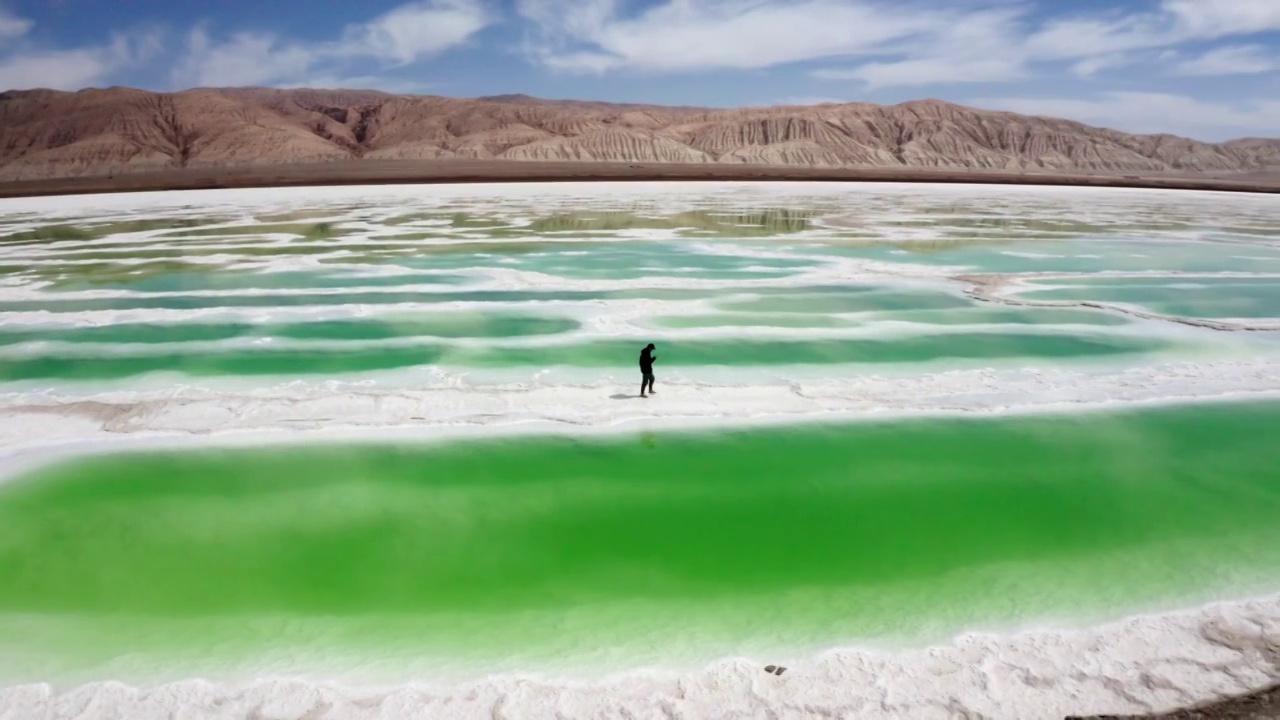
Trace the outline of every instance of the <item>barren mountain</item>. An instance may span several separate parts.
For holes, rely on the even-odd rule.
[[[1280,140],[1251,138],[1217,144],[1166,135],[1132,135],[1061,119],[987,111],[936,101],[915,101],[892,106],[853,104],[722,110],[546,100],[516,95],[469,99],[394,95],[373,91],[242,88],[156,93],[122,87],[69,93],[44,90],[0,92],[0,180],[39,179],[186,168],[267,166],[365,158],[428,160],[442,158],[657,163],[740,163],[821,167],[901,167],[1127,173],[1178,172],[1264,172],[1280,170]]]

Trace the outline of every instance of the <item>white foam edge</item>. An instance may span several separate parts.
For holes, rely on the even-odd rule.
[[[1015,633],[964,633],[945,644],[913,649],[846,648],[777,657],[730,657],[693,669],[637,668],[585,681],[530,671],[449,683],[424,678],[411,683],[384,685],[344,681],[340,678],[276,675],[237,680],[201,678],[139,686],[105,680],[67,688],[41,682],[0,687],[0,717],[9,720],[115,717],[145,720],[164,718],[315,717],[335,720],[456,718],[735,717],[945,718],[970,716],[1035,720],[1077,715],[1162,711],[1265,687],[1279,679],[1280,594],[1244,600],[1212,603],[1198,608],[1137,615],[1091,628],[1056,627],[1024,628]],[[766,664],[787,667],[781,677],[763,671]]]

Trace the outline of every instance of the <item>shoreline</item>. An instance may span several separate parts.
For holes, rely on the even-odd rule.
[[[337,720],[388,716],[457,717],[498,708],[521,715],[555,707],[569,717],[633,713],[644,716],[666,710],[695,717],[715,709],[733,708],[742,715],[778,709],[862,718],[967,713],[978,716],[1084,720],[1166,720],[1271,718],[1273,714],[1249,714],[1280,708],[1280,667],[1265,620],[1280,611],[1280,594],[1267,594],[1160,610],[1140,611],[1088,626],[1057,622],[1036,627],[963,631],[944,641],[918,646],[851,646],[773,656],[730,656],[685,669],[642,666],[583,676],[555,672],[507,671],[466,678],[379,682],[360,675],[229,674],[224,677],[169,678],[146,684],[111,679],[83,682],[17,682],[0,684],[0,705],[52,720],[76,717],[86,704],[127,717],[166,717],[176,705],[219,716],[233,710],[248,715],[265,705],[299,718],[314,713]],[[769,664],[787,668],[778,677],[763,670]]]
[[[1242,405],[1280,401],[1280,390],[1250,383],[1210,389],[1186,384],[1177,394],[1160,387],[1120,399],[1062,398],[1046,402],[959,407],[943,398],[910,407],[869,406],[782,409],[738,415],[711,415],[689,409],[570,419],[531,411],[514,415],[502,423],[477,420],[469,415],[394,418],[391,422],[361,423],[354,415],[347,423],[327,426],[299,425],[296,420],[263,418],[258,424],[220,429],[205,427],[188,411],[202,402],[197,396],[170,398],[178,416],[166,426],[164,421],[165,403],[157,406],[145,396],[132,401],[91,394],[81,398],[49,397],[28,404],[0,403],[11,417],[11,423],[0,425],[0,456],[4,461],[0,484],[52,464],[98,455],[193,449],[252,449],[322,441],[362,445],[471,442],[545,436],[609,437],[629,434],[739,432],[760,428],[954,421],[980,421],[1016,417],[1068,417],[1091,414],[1123,414],[1186,406]],[[141,427],[118,426],[109,419],[115,411],[127,417],[140,414],[148,421]],[[447,388],[422,390],[423,401],[434,405]],[[21,425],[42,439],[34,441],[11,430]],[[211,419],[223,416],[218,408],[205,403]],[[529,395],[533,390],[505,388],[499,392]],[[741,392],[742,387],[722,386],[715,389],[730,394]],[[690,392],[687,384],[675,381],[667,386]],[[337,401],[351,403],[355,396],[337,394]],[[60,424],[65,433],[50,432],[50,423]],[[546,391],[561,396],[566,389],[553,387]],[[472,389],[463,393],[493,394]],[[606,382],[601,391],[615,388]]]
[[[903,168],[822,168],[798,166],[593,163],[588,162],[447,160],[425,161],[387,160],[357,160],[259,167],[231,166],[0,182],[0,198],[12,198],[179,190],[364,185],[592,182],[681,181],[725,181],[900,182],[951,184],[980,184],[1184,190],[1280,194],[1280,176],[1236,176],[1099,174]]]

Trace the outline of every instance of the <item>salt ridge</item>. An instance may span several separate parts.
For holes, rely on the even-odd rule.
[[[1254,689],[1280,679],[1280,595],[1141,616],[1093,629],[1039,628],[1001,634],[969,634],[929,649],[898,651],[839,649],[807,656],[728,659],[697,670],[633,672],[588,682],[549,676],[496,676],[456,685],[411,684],[378,688],[331,678],[268,677],[218,681],[199,678],[144,688],[105,681],[72,688],[40,684],[0,687],[0,720],[85,717],[168,718],[175,712],[198,718],[282,717],[373,718],[598,716],[673,717],[743,716],[948,717],[968,712],[994,717],[1055,718],[1068,714],[1147,712]],[[531,432],[610,432],[774,422],[1085,411],[1156,403],[1280,397],[1280,359],[1262,358],[1192,362],[1156,358],[1143,367],[964,368],[901,375],[887,372],[835,379],[818,377],[769,378],[762,372],[728,375],[714,385],[673,374],[647,404],[611,397],[635,392],[631,382],[598,373],[587,383],[570,384],[554,374],[517,382],[474,383],[480,373],[418,372],[336,381],[286,381],[270,384],[152,378],[125,390],[14,390],[0,394],[0,452],[7,475],[71,454],[148,447],[334,439],[369,440],[440,438]],[[472,201],[487,194],[540,203],[553,197],[660,199],[676,211],[700,206],[678,199],[687,194],[732,205],[878,193],[891,198],[1006,198],[1060,211],[1069,204],[1122,215],[1135,200],[1168,200],[1162,191],[963,186],[771,183],[754,186],[660,183],[617,186],[569,182],[555,187],[516,185],[203,191],[0,201],[0,212],[75,213],[174,208],[186,204],[236,208],[341,201]],[[1177,205],[1206,212],[1239,211],[1275,218],[1275,199],[1179,192]],[[122,317],[191,319],[195,313],[76,314],[77,321],[119,321]],[[911,273],[941,280],[955,268],[914,268]],[[262,314],[271,318],[329,311],[303,308]],[[51,315],[17,313],[5,320],[48,321]],[[763,673],[767,662],[788,665],[782,678]],[[503,279],[531,285],[550,279],[507,275]],[[897,238],[929,238],[929,233],[902,229]],[[868,210],[871,221],[896,217]],[[877,282],[896,271],[886,263]]]
[[[1010,327],[1006,324],[980,322],[945,324],[913,322],[890,317],[860,319],[858,324],[847,327],[808,327],[746,326],[651,329],[647,327],[625,326],[607,334],[583,329],[552,333],[499,337],[432,335],[429,331],[394,338],[339,340],[246,336],[219,340],[158,342],[142,344],[122,342],[73,342],[54,340],[37,340],[0,346],[0,358],[24,359],[52,355],[63,357],[151,357],[176,352],[213,353],[255,349],[322,350],[433,347],[446,343],[450,346],[475,350],[507,348],[569,348],[586,343],[612,340],[622,334],[640,334],[657,343],[781,340],[808,341],[872,340],[881,341],[987,332],[1007,335],[1060,336],[1067,337],[1172,339],[1176,334],[1154,327],[1058,323],[1024,324]]]
[[[840,649],[809,656],[730,658],[693,671],[636,671],[587,682],[539,675],[500,675],[451,686],[420,682],[390,687],[347,684],[339,680],[293,677],[266,677],[235,683],[195,679],[141,687],[108,681],[61,689],[46,683],[0,687],[0,720],[55,720],[108,717],[150,720],[172,717],[222,719],[253,717],[323,718],[333,720],[638,717],[671,718],[748,717],[949,718],[958,716],[1055,720],[1068,715],[1153,712],[1249,691],[1280,679],[1280,595],[1239,602],[1217,603],[1195,610],[1139,616],[1088,630],[1042,629],[1011,635],[965,633],[946,645],[907,651]],[[764,664],[782,664],[788,669],[781,677],[763,672]]]
[[[533,431],[610,432],[696,426],[734,427],[757,422],[852,421],[939,415],[976,415],[1116,409],[1139,404],[1280,397],[1280,359],[1257,358],[1196,362],[1167,361],[1133,368],[1097,362],[1076,367],[1008,369],[973,368],[909,374],[886,372],[841,378],[795,376],[781,379],[769,370],[738,371],[739,385],[724,381],[713,384],[677,377],[664,381],[657,397],[641,402],[632,383],[613,378],[611,372],[598,372],[590,384],[572,385],[561,381],[478,384],[468,381],[469,373],[398,371],[368,379],[305,381],[293,378],[268,385],[232,380],[195,383],[158,378],[155,390],[22,391],[0,394],[0,457],[7,457],[6,472],[14,472],[49,452],[49,458],[74,450],[125,449],[131,437],[148,444],[180,444],[197,438],[215,442],[304,441],[326,436],[351,439],[444,438],[459,434],[504,434]]]

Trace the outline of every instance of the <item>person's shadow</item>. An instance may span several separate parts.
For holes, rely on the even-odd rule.
[[[635,396],[626,394],[615,394],[609,397],[615,400],[620,400],[633,399],[639,396]]]

